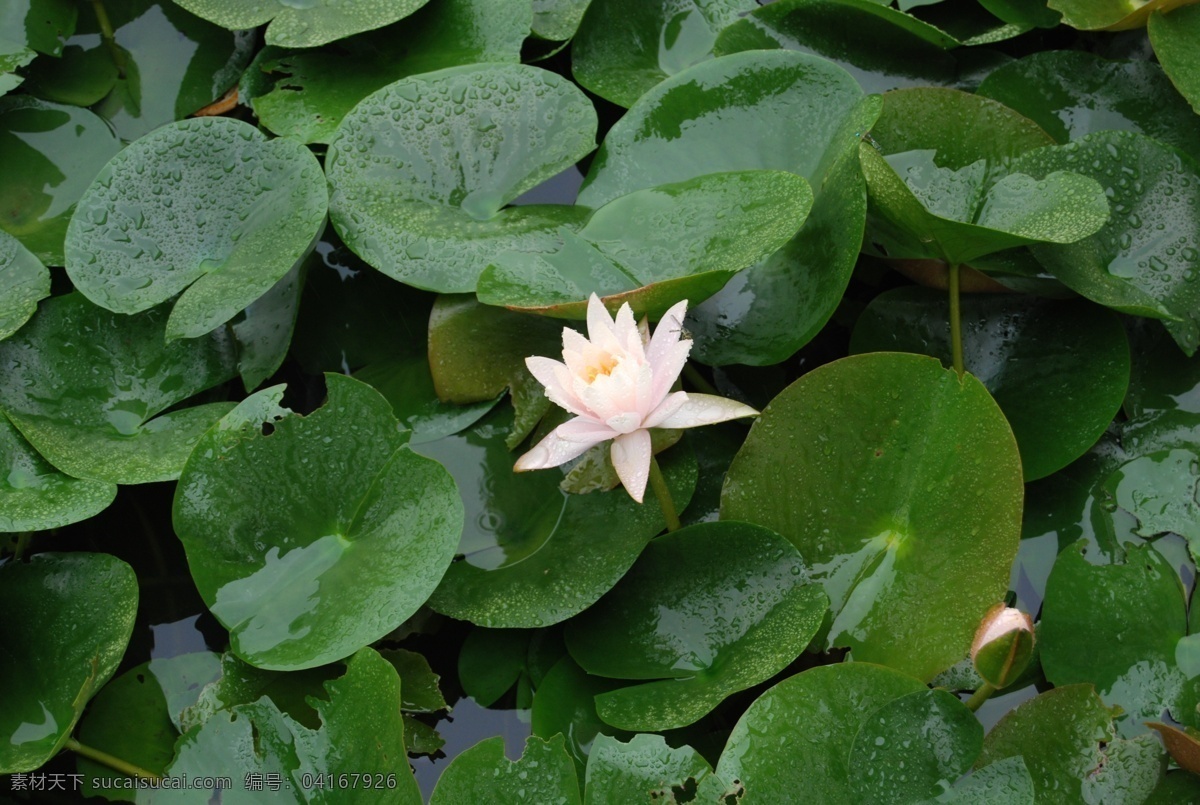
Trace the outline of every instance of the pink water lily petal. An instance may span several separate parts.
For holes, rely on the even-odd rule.
[[[670,308],[663,316],[656,327],[654,334],[646,351],[647,360],[653,365],[658,365],[664,361],[669,350],[680,341],[683,333],[683,323],[687,308],[687,300],[683,300]]]
[[[619,310],[615,319],[615,333],[624,350],[639,361],[645,361],[644,349],[639,331],[631,309],[628,304],[623,304]]]
[[[682,371],[688,357],[692,344],[691,340],[682,340],[663,349],[655,363],[651,364],[654,376],[654,382],[651,394],[656,403],[665,398]]]
[[[586,316],[589,340],[595,345],[610,351],[618,351],[621,347],[620,343],[615,334],[615,323],[598,296],[594,292],[589,299]]]
[[[676,411],[660,421],[657,426],[663,428],[688,428],[717,423],[737,418],[757,415],[758,411],[744,404],[714,395],[696,394],[688,393],[686,402]]]
[[[579,417],[555,429],[530,450],[519,458],[513,468],[517,471],[523,471],[556,467],[581,455],[594,445],[612,438],[617,434],[604,428],[606,434],[592,440],[581,438],[581,431],[569,429],[567,433],[572,438],[564,438],[560,431],[575,422],[580,422]],[[587,425],[594,427],[599,423],[584,421]]]
[[[615,469],[621,482],[633,499],[639,503],[643,501],[645,488],[648,480],[652,451],[651,437],[649,431],[642,429],[618,436],[613,442],[610,454]]]
[[[526,358],[526,366],[536,379],[544,386],[547,398],[557,405],[576,415],[587,415],[587,409],[572,389],[570,383],[571,376],[568,367],[561,363],[548,358],[535,356]]]
[[[682,408],[689,398],[690,394],[680,391],[668,395],[643,421],[642,426],[646,428],[662,427],[661,423],[672,416]]]
[[[607,420],[620,414],[637,410],[637,397],[636,368],[620,362],[609,375],[599,375],[589,383],[578,377],[573,384],[573,390],[577,393],[579,398],[598,419]]]
[[[588,417],[576,417],[556,428],[554,432],[562,439],[569,442],[586,442],[591,445],[614,438],[619,434],[607,426]]]

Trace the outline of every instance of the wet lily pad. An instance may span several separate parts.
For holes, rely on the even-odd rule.
[[[526,670],[530,645],[530,631],[521,629],[490,629],[482,627],[474,627],[463,643],[459,655],[457,668],[459,680],[465,693],[481,706],[490,707],[514,686]]]
[[[394,414],[411,433],[410,443],[414,445],[436,440],[460,431],[474,424],[498,402],[498,398],[462,405],[441,402],[435,392],[427,358],[422,355],[403,358],[398,358],[368,365],[355,374],[356,378],[374,387],[392,404]]]
[[[784,680],[765,692],[746,710],[732,731],[717,766],[717,774],[725,780],[739,780],[753,800],[765,803],[790,801],[799,790],[813,801],[833,804],[858,802],[850,778],[862,770],[849,766],[856,735],[883,706],[902,697],[927,691],[923,682],[897,671],[869,663],[853,662],[817,667]],[[797,729],[803,732],[803,739],[798,739]]]
[[[1174,3],[1161,3],[1159,10],[1150,15],[1147,25],[1148,33],[1156,55],[1173,84],[1199,114],[1200,112],[1200,58],[1197,54],[1196,44],[1200,36],[1200,8],[1177,8],[1165,14],[1162,9]]]
[[[1106,30],[1113,31],[1126,30],[1145,26],[1152,13],[1159,10],[1170,10],[1190,3],[1195,0],[1117,0],[1049,0],[1048,7],[1063,13],[1063,23],[1082,30]]]
[[[964,364],[987,387],[1012,427],[1020,449],[1026,482],[1044,477],[1066,466],[1095,444],[1121,406],[1127,388],[1130,368],[1129,347],[1120,319],[1104,309],[1086,302],[1037,299],[1009,295],[971,294],[961,299]],[[851,352],[896,351],[933,355],[949,366],[951,350],[946,294],[923,288],[899,288],[877,296],[860,317],[851,340]]]
[[[661,512],[654,500],[639,505],[622,489],[586,495],[569,495],[559,490],[565,467],[519,474],[512,470],[517,456],[506,448],[505,440],[512,427],[511,408],[501,405],[468,431],[414,447],[417,452],[441,462],[454,477],[466,506],[465,528],[457,551],[463,558],[453,563],[428,603],[436,611],[483,626],[499,628],[538,627],[560,622],[591,606],[624,576],[648,542],[665,526]],[[676,506],[683,509],[696,482],[695,459],[684,445],[663,453],[659,458]]]
[[[621,687],[619,681],[586,674],[569,656],[565,656],[553,665],[536,687],[531,714],[532,734],[547,740],[558,734],[567,736],[567,750],[574,760],[579,774],[584,775],[595,740],[602,735],[611,736],[621,740],[632,738],[632,734],[615,728],[600,719],[595,706],[595,696]]]
[[[230,328],[238,345],[238,369],[247,392],[252,392],[279,369],[287,355],[298,316],[307,260],[296,264],[265,293],[252,303],[236,318]]]
[[[818,585],[808,585],[802,556],[782,537],[764,528],[734,521],[695,525],[655,540],[616,587],[587,612],[572,620],[565,632],[567,646],[575,660],[590,674],[611,678],[653,681],[596,696],[597,712],[604,721],[623,730],[656,731],[687,726],[707,714],[730,695],[768,679],[792,662],[807,646],[819,628],[829,603]]]
[[[1035,122],[1059,143],[1065,143],[1098,131],[1121,130],[1141,133],[1180,149],[1200,160],[1200,132],[1196,131],[1194,113],[1180,97],[1159,65],[1145,60],[1113,61],[1082,51],[1042,51],[1004,65],[989,74],[979,86],[977,93],[1001,102]]]
[[[962,778],[951,788],[932,801],[949,805],[1035,805],[1035,794],[1033,781],[1022,757],[1011,757],[997,761]]]
[[[594,148],[596,114],[590,103],[577,87],[549,72],[525,65],[479,65],[451,68],[400,80],[368,96],[345,117],[331,141],[326,162],[331,191],[331,219],[345,243],[371,265],[402,282],[440,292],[474,291],[479,274],[498,253],[541,245],[561,226],[575,226],[589,212],[583,207],[539,205],[502,208],[516,197],[578,161]]]
[[[1147,537],[1169,532],[1177,533],[1188,540],[1193,556],[1200,554],[1200,500],[1197,495],[1200,478],[1200,457],[1192,449],[1178,448],[1142,455],[1122,465],[1104,483],[1104,487],[1116,504],[1138,519],[1137,533]]]
[[[1021,756],[1032,775],[1037,803],[1141,803],[1155,789],[1165,769],[1165,754],[1157,738],[1147,735],[1131,740],[1115,740],[1111,714],[1090,685],[1078,684],[1058,687],[1020,705],[1001,719],[986,737],[976,768],[983,768],[1006,758]]]
[[[429,0],[348,0],[304,0],[257,0],[247,3],[236,0],[177,0],[179,5],[213,23],[232,30],[254,28],[269,23],[264,39],[268,45],[304,48],[317,46],[359,33],[382,27],[408,16],[424,5]]]
[[[749,50],[783,48],[821,56],[837,64],[851,74],[867,92],[878,93],[902,87],[953,84],[957,70],[956,59],[946,51],[959,45],[958,41],[941,30],[897,9],[869,0],[781,0],[756,10],[723,30],[717,39],[714,51],[719,55]]]
[[[665,79],[712,57],[712,49],[719,32],[758,6],[756,0],[605,0],[591,0],[572,42],[572,73],[581,85],[609,101],[628,108],[644,93]]]
[[[0,626],[0,635],[7,650],[0,652],[0,684],[4,685],[6,704],[0,716],[0,730],[10,738],[0,745],[0,771],[7,773],[35,770],[55,755],[68,739],[87,702],[115,672],[132,633],[138,600],[138,586],[133,570],[122,561],[103,553],[69,554],[42,553],[25,563],[11,561],[0,567],[0,608],[21,616],[4,618]]]
[[[50,271],[14,237],[0,230],[0,340],[7,338],[19,329],[35,312],[38,302],[50,294]]]
[[[76,479],[58,471],[41,457],[0,411],[0,524],[0,532],[22,532],[56,528],[91,517],[108,507],[114,499],[117,489],[115,484],[103,481]]]
[[[1081,541],[1060,554],[1050,575],[1038,631],[1042,666],[1048,680],[1057,685],[1092,682],[1106,704],[1120,706],[1124,713],[1115,723],[1122,738],[1146,733],[1145,721],[1159,721],[1168,709],[1176,719],[1196,727],[1200,720],[1193,707],[1200,693],[1200,680],[1189,680],[1200,668],[1182,667],[1176,659],[1186,651],[1187,626],[1185,593],[1173,568],[1152,545],[1130,546],[1123,564],[1094,565],[1085,558],[1086,546]]]
[[[52,101],[89,107],[109,123],[122,141],[134,141],[164,124],[179,120],[210,104],[236,83],[257,45],[252,31],[227,31],[187,12],[169,0],[105,0],[102,7],[113,30],[113,46],[103,39],[93,3],[81,4],[79,25],[58,59],[40,59],[30,67],[28,84],[31,92]]]
[[[1019,455],[1009,425],[983,385],[969,374],[961,378],[929,357],[877,352],[843,359],[809,372],[778,395],[757,419],[729,471],[722,496],[721,518],[755,522],[779,532],[796,546],[830,597],[833,622],[826,645],[850,647],[856,660],[890,665],[927,680],[964,657],[985,611],[1003,597],[1019,540],[1023,489]]]
[[[713,772],[709,763],[690,746],[670,747],[660,735],[638,734],[626,743],[606,735],[597,735],[589,756],[586,775],[584,805],[617,805],[621,803],[662,802],[680,801]]]
[[[1056,277],[1083,296],[1126,313],[1165,319],[1168,330],[1186,353],[1191,355],[1200,344],[1200,219],[1195,213],[1200,201],[1200,167],[1175,150],[1145,136],[1128,132],[1098,132],[1073,143],[1033,151],[1016,162],[1015,168],[1039,177],[1053,171],[1068,170],[1092,177],[1103,186],[1114,214],[1097,234],[1075,244],[1033,246],[1034,255]]]
[[[322,685],[342,673],[343,669],[339,663],[306,670],[286,672],[265,670],[249,665],[230,652],[220,655],[217,673],[201,689],[193,700],[181,709],[176,719],[180,732],[188,732],[204,724],[218,712],[253,703],[264,697],[268,697],[278,710],[297,722],[314,729],[320,726],[320,719],[310,700],[321,695]]]
[[[452,480],[441,467],[411,452],[387,401],[369,386],[349,378],[327,374],[328,403],[307,417],[297,417],[278,407],[282,387],[269,388],[248,398],[201,439],[183,472],[176,493],[173,522],[187,552],[190,571],[207,606],[230,631],[232,651],[261,668],[284,670],[310,668],[340,659],[396,628],[425,602],[449,564],[462,524],[462,508]],[[258,491],[267,478],[274,493],[266,498]]]
[[[17,237],[28,250],[47,265],[60,266],[64,264],[64,241],[69,221],[78,201],[104,164],[121,149],[121,145],[104,121],[86,109],[50,103],[22,95],[0,100],[0,228]]]
[[[683,298],[697,304],[719,290],[735,273],[778,250],[793,237],[811,208],[813,193],[804,179],[786,171],[744,171],[710,174],[625,195],[597,209],[577,234],[563,227],[553,251],[502,253],[480,276],[477,290],[480,302],[582,320],[589,296],[595,294],[613,303],[628,302],[636,315],[656,318]]]
[[[29,64],[39,51],[56,57],[62,53],[64,39],[71,34],[76,24],[78,5],[70,0],[12,0],[0,8],[0,96],[22,84],[23,77],[13,72]]]
[[[177,777],[232,777],[234,786],[223,791],[196,789],[183,791],[155,790],[148,803],[208,804],[214,796],[230,805],[262,801],[263,793],[245,789],[246,774],[279,774],[293,801],[304,803],[348,803],[366,797],[399,805],[420,805],[421,797],[407,762],[400,706],[401,682],[394,668],[375,651],[366,647],[347,660],[345,674],[324,684],[324,695],[308,698],[319,717],[320,725],[306,726],[280,710],[269,697],[217,712],[202,725],[185,733],[176,746],[176,757],[165,773]],[[340,785],[332,790],[318,782],[336,780]]]
[[[319,163],[305,147],[285,139],[269,140],[251,125],[227,118],[198,118],[162,127],[124,150],[105,166],[81,200],[67,231],[66,269],[78,289],[92,301],[118,313],[137,313],[179,295],[168,322],[167,338],[195,338],[215,329],[269,291],[311,248],[323,224],[327,199]]]
[[[489,738],[480,742],[454,759],[441,775],[430,799],[430,805],[457,805],[493,801],[552,803],[559,805],[579,805],[580,799],[576,771],[565,749],[564,738],[560,734],[546,742],[533,736],[527,739],[522,757],[516,761],[507,760],[504,753],[504,737]]]
[[[533,0],[532,34],[546,40],[562,41],[570,39],[574,35],[591,0]]]
[[[198,339],[165,344],[166,310],[159,308],[131,316],[114,314],[93,305],[78,293],[46,299],[33,319],[15,335],[0,343],[0,406],[27,440],[55,467],[71,476],[127,484],[176,479],[194,444],[208,427],[232,408],[230,403],[211,403],[178,409],[177,405],[197,393],[227,380],[235,374],[232,342],[222,330]]]
[[[651,89],[614,125],[593,162],[578,202],[595,208],[629,193],[663,184],[684,181],[709,172],[763,169],[788,170],[807,179],[816,197],[804,226],[788,245],[758,265],[738,274],[713,299],[690,310],[689,327],[696,339],[695,356],[708,363],[774,364],[788,357],[820,331],[840,300],[859,252],[866,209],[865,189],[857,161],[857,132],[867,131],[878,113],[878,99],[867,99],[850,74],[821,58],[785,51],[732,54],[691,68]]]
[[[240,95],[249,102],[261,124],[277,134],[307,142],[328,143],[341,120],[363,98],[382,87],[404,77],[460,65],[489,62],[519,62],[521,46],[530,29],[531,11],[528,0],[440,0],[430,3],[399,23],[316,50],[298,51],[264,48],[242,78]],[[406,44],[402,50],[394,46],[399,38]]]

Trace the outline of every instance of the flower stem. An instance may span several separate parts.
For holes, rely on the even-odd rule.
[[[656,458],[652,456],[649,471],[649,483],[657,498],[665,518],[668,532],[677,531],[681,526],[674,504]]]
[[[82,744],[73,738],[68,738],[65,747],[81,755],[115,770],[131,776],[149,780],[160,780],[160,776],[104,752]]]
[[[32,536],[32,532],[26,531],[17,534],[15,540],[13,551],[13,556],[15,560],[19,560],[23,557],[29,546]]]
[[[695,367],[692,363],[689,362],[684,364],[683,374],[691,384],[695,387],[702,393],[720,396],[719,392]]]
[[[954,263],[949,266],[948,271],[949,301],[953,367],[960,377],[965,373],[963,357],[960,300],[960,264]]]
[[[94,11],[103,41],[108,48],[120,79],[126,79],[126,65],[124,55],[115,39],[115,32],[102,0],[90,0]]]
[[[985,681],[964,704],[973,712],[978,710],[990,697],[997,689]]]

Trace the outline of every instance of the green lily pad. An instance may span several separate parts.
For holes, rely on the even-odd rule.
[[[1092,177],[1102,185],[1115,213],[1096,235],[1074,244],[1033,246],[1034,255],[1056,277],[1083,296],[1123,312],[1167,320],[1166,328],[1189,356],[1200,346],[1200,220],[1194,212],[1200,203],[1200,167],[1175,150],[1142,135],[1125,132],[1098,132],[1066,145],[1039,149],[1016,161],[1015,168],[1037,176],[1064,169]]]
[[[0,567],[0,608],[20,615],[0,620],[0,639],[6,650],[0,653],[0,681],[5,691],[6,704],[0,716],[0,730],[10,738],[0,745],[0,773],[34,771],[55,755],[69,738],[87,702],[116,671],[132,632],[138,603],[138,583],[131,567],[114,557],[102,553],[61,554],[46,553],[34,555],[28,563],[11,561]]]
[[[179,5],[213,23],[232,30],[255,28],[270,22],[265,35],[265,44],[301,48],[314,47],[362,32],[382,27],[404,18],[421,8],[429,0],[392,0],[388,3],[369,0],[260,0],[250,3],[239,0],[177,0]]]
[[[190,571],[207,606],[230,631],[232,651],[260,668],[286,670],[309,668],[337,660],[382,637],[416,612],[437,585],[451,559],[462,521],[462,508],[451,477],[437,465],[411,452],[387,401],[366,384],[338,375],[328,374],[329,402],[308,417],[297,417],[278,407],[283,387],[269,388],[248,398],[201,439],[183,471],[176,493],[173,522],[187,552]],[[261,495],[264,479],[270,479],[271,496]]]
[[[957,70],[956,59],[945,51],[958,46],[959,42],[941,30],[910,15],[872,0],[781,0],[758,9],[724,29],[718,37],[714,50],[719,55],[758,49],[786,48],[826,58],[849,72],[867,92],[878,93],[902,87],[954,84]]]
[[[1090,685],[1079,684],[1055,688],[1019,705],[1002,718],[985,738],[983,750],[975,765],[978,770],[1009,757],[1021,756],[1032,775],[1037,803],[1141,803],[1153,791],[1165,769],[1165,754],[1157,738],[1148,735],[1132,740],[1114,740],[1111,714]]]
[[[50,273],[40,260],[28,251],[18,239],[0,229],[0,340],[7,338],[18,330],[34,313],[40,300],[50,295]]]
[[[1177,661],[1187,629],[1186,599],[1178,577],[1168,561],[1151,545],[1128,547],[1125,564],[1094,565],[1085,558],[1086,544],[1080,541],[1060,554],[1050,575],[1038,633],[1042,667],[1048,680],[1057,685],[1092,682],[1106,704],[1119,706],[1125,713],[1116,720],[1117,732],[1124,738],[1146,733],[1145,721],[1159,721],[1167,708],[1178,720],[1196,727],[1200,718],[1184,705],[1200,696],[1200,682],[1188,679],[1200,668],[1181,668]]]
[[[500,209],[519,195],[575,163],[594,148],[596,112],[579,89],[557,75],[526,65],[478,65],[446,69],[397,81],[367,97],[344,118],[330,144],[326,164],[331,190],[330,217],[345,243],[371,265],[402,282],[440,292],[473,292],[480,273],[500,252],[533,248],[545,243],[560,226],[575,226],[589,212],[582,207],[537,205]]]
[[[1022,757],[1011,757],[997,761],[962,778],[951,788],[932,801],[949,805],[1035,805],[1034,783]]]
[[[1048,7],[1062,13],[1064,23],[1078,29],[1117,31],[1143,27],[1154,11],[1168,10],[1194,2],[1194,0],[1049,0]]]
[[[1011,426],[1020,448],[1026,482],[1050,475],[1075,460],[1095,444],[1121,406],[1128,383],[1130,369],[1129,346],[1120,320],[1105,309],[1085,302],[1050,300],[999,294],[971,294],[961,300],[964,365],[988,388]],[[931,289],[908,287],[888,291],[874,299],[858,320],[851,340],[850,353],[893,351],[929,354],[950,365],[951,351],[946,295]]]
[[[408,76],[461,65],[489,62],[519,62],[522,43],[530,30],[531,11],[528,0],[439,0],[425,6],[399,23],[316,50],[298,51],[265,48],[242,78],[240,93],[254,111],[261,124],[277,134],[306,142],[328,143],[342,119],[361,100],[381,87]],[[395,43],[402,38],[406,47],[397,50]]]
[[[522,757],[517,761],[509,761],[504,754],[504,738],[499,736],[481,741],[455,758],[441,775],[430,799],[430,805],[471,805],[482,802],[534,802],[549,805],[580,805],[579,790],[575,768],[565,749],[563,736],[559,735],[546,741],[533,737],[527,739]]]
[[[615,728],[601,720],[596,710],[595,697],[620,687],[621,682],[587,674],[567,655],[553,665],[536,687],[531,712],[531,726],[533,734],[547,740],[559,734],[567,737],[566,749],[575,762],[577,771],[581,776],[585,775],[594,741],[601,736],[610,736],[621,740],[632,738],[632,734]]]
[[[945,690],[926,690],[909,694],[893,700],[876,710],[861,726],[850,749],[848,767],[861,772],[848,775],[852,796],[859,802],[917,803],[931,800],[969,769],[981,751],[984,735],[982,726],[971,711],[955,696]]]
[[[533,0],[532,33],[539,38],[555,41],[564,41],[573,37],[591,0]]]
[[[867,663],[856,662],[821,666],[791,677],[770,688],[747,709],[733,729],[717,766],[717,775],[726,780],[738,780],[746,789],[746,804],[791,801],[799,790],[814,802],[836,804],[862,802],[855,796],[850,777],[862,771],[849,765],[856,736],[878,710],[894,700],[927,690],[921,681],[895,670]]]
[[[62,52],[64,40],[72,34],[77,20],[78,6],[70,0],[9,0],[0,11],[0,41],[6,46],[26,46],[35,51],[55,56]]]
[[[0,411],[0,524],[0,532],[20,532],[52,529],[90,518],[107,508],[115,498],[117,489],[115,484],[103,481],[76,479],[58,471],[42,458]]]
[[[436,440],[460,431],[474,424],[498,402],[496,398],[466,405],[459,405],[441,402],[435,392],[428,359],[424,355],[393,359],[368,365],[354,375],[358,379],[372,386],[392,404],[394,414],[411,433],[410,443],[414,445]]]
[[[129,316],[110,313],[89,303],[82,295],[75,293],[45,300],[34,318],[19,332],[0,344],[0,406],[20,432],[53,466],[70,475],[122,484],[175,480],[199,436],[232,407],[230,403],[211,403],[179,409],[176,404],[235,375],[232,342],[222,330],[190,341],[165,343],[166,311],[160,308]]]
[[[497,628],[533,628],[560,622],[591,606],[624,576],[648,542],[664,527],[662,513],[653,499],[639,505],[622,489],[586,495],[569,495],[558,489],[566,468],[514,473],[515,456],[504,445],[512,426],[511,408],[501,405],[470,430],[413,448],[418,452],[442,463],[454,477],[466,505],[465,529],[457,551],[463,558],[453,563],[428,604],[438,612],[479,625]],[[677,509],[684,508],[697,478],[694,458],[685,446],[661,454],[660,463]]]
[[[402,696],[401,706],[404,711],[410,713],[432,713],[447,710],[448,706],[441,691],[439,683],[440,677],[433,671],[424,655],[404,649],[381,650],[381,655],[395,668],[402,680]]]
[[[787,51],[753,52],[729,55],[693,67],[650,90],[610,130],[580,191],[579,203],[598,208],[620,196],[662,184],[685,181],[708,172],[765,169],[790,171],[807,179],[814,193],[813,207],[803,227],[788,245],[760,264],[738,274],[716,296],[689,311],[689,328],[697,340],[693,355],[708,363],[774,364],[788,357],[818,333],[840,302],[860,249],[866,209],[865,189],[857,160],[857,132],[867,131],[878,113],[878,99],[867,98],[849,73],[820,58]]]
[[[482,627],[474,627],[463,642],[459,655],[457,668],[459,681],[464,691],[481,706],[490,707],[514,686],[525,672],[530,648],[530,631],[521,629],[490,629]]]
[[[584,805],[628,805],[632,803],[686,801],[686,795],[712,774],[712,768],[702,756],[689,746],[669,747],[661,735],[639,734],[626,743],[606,735],[597,735],[589,756],[586,775]]]
[[[92,301],[118,313],[137,313],[179,295],[168,322],[167,338],[195,338],[215,329],[269,291],[309,251],[323,224],[326,211],[326,195],[319,163],[307,148],[285,139],[269,140],[252,126],[230,118],[197,118],[162,127],[125,149],[106,165],[80,201],[67,232],[66,254],[67,272],[78,289]]]
[[[976,93],[997,100],[1032,120],[1061,144],[1102,130],[1123,130],[1141,133],[1184,151],[1196,159],[1200,159],[1200,131],[1196,130],[1194,113],[1180,97],[1160,66],[1148,60],[1112,61],[1082,51],[1042,51],[1002,66],[988,75],[979,86]]]
[[[551,251],[501,253],[480,277],[477,290],[480,302],[581,320],[585,318],[587,300],[592,293],[613,302],[629,302],[635,314],[657,318],[683,298],[697,304],[719,290],[736,272],[777,251],[795,235],[812,206],[812,191],[804,179],[786,171],[746,171],[710,174],[625,195],[598,208],[577,234],[566,228],[559,230],[557,248]]]
[[[647,731],[679,728],[697,721],[734,693],[751,687],[778,673],[803,652],[820,627],[829,602],[818,586],[808,585],[802,556],[782,537],[766,529],[744,523],[722,522],[691,526],[653,541],[630,571],[605,598],[569,623],[564,636],[572,656],[588,673],[614,679],[655,680],[596,696],[597,712],[604,721],[621,729]]]
[[[85,109],[50,103],[22,95],[0,100],[0,228],[19,239],[26,248],[46,265],[64,265],[64,241],[69,221],[78,201],[104,164],[120,150],[121,144],[102,119]]]
[[[247,392],[252,392],[279,369],[287,355],[298,315],[307,261],[297,263],[265,293],[246,308],[230,327],[238,346],[238,369]]]
[[[40,59],[30,68],[29,90],[51,101],[89,106],[110,124],[122,141],[134,141],[164,124],[179,120],[210,104],[234,85],[256,49],[256,38],[251,31],[232,32],[213,25],[166,0],[105,0],[102,7],[113,30],[114,47],[103,40],[93,3],[83,4],[78,28],[58,60]]]
[[[1200,775],[1183,770],[1176,770],[1165,775],[1148,799],[1146,799],[1144,805],[1200,805]]]
[[[1200,58],[1196,45],[1200,37],[1200,8],[1175,8],[1169,14],[1160,10],[1150,15],[1147,26],[1150,39],[1156,56],[1174,85],[1196,112],[1200,114]]]
[[[773,400],[754,423],[726,478],[720,518],[755,522],[786,536],[799,550],[830,597],[833,622],[826,645],[851,647],[854,659],[890,665],[926,680],[964,658],[983,614],[1004,595],[1019,540],[1023,490],[1019,455],[1008,423],[982,384],[970,374],[960,378],[929,357],[877,352],[843,359],[807,373]]]
[[[168,776],[233,778],[234,785],[221,791],[198,789],[182,791],[154,790],[147,802],[191,805],[211,802],[214,796],[226,805],[246,805],[262,802],[268,791],[246,790],[246,774],[279,775],[288,801],[307,803],[348,803],[367,799],[399,805],[421,805],[421,796],[407,762],[401,713],[401,682],[394,667],[368,647],[348,659],[345,674],[324,684],[324,695],[308,697],[319,716],[320,726],[306,726],[280,710],[269,697],[214,713],[204,724],[185,733],[176,746],[176,757],[166,771]]]
[[[505,443],[511,450],[524,441],[551,406],[542,386],[529,372],[524,362],[526,356],[556,354],[562,347],[562,324],[539,316],[523,315],[479,303],[471,295],[453,296],[438,297],[429,319],[429,363],[436,391],[441,400],[462,405],[494,399],[508,390],[515,410],[513,428]]]
[[[578,83],[597,95],[627,109],[642,95],[663,80],[712,57],[712,49],[719,32],[759,5],[755,0],[591,0],[572,41],[572,72]]]
[[[1191,449],[1178,448],[1145,454],[1122,465],[1104,483],[1105,489],[1118,506],[1132,514],[1138,521],[1137,534],[1148,537],[1168,532],[1177,533],[1188,540],[1193,556],[1200,554],[1200,501],[1197,497],[1200,472],[1200,457]]]
[[[220,656],[218,670],[187,705],[180,710],[177,720],[180,732],[188,732],[203,725],[217,713],[255,702],[264,697],[268,698],[278,710],[300,724],[315,729],[320,726],[320,719],[310,700],[322,694],[324,684],[344,671],[339,663],[306,670],[287,672],[264,670],[247,664],[229,651]]]

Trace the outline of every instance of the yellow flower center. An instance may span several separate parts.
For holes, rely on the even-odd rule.
[[[586,382],[591,383],[600,375],[609,376],[616,367],[618,363],[618,358],[611,353],[605,353],[598,361],[589,365],[586,370],[585,375]]]

